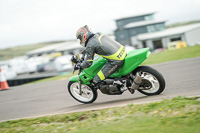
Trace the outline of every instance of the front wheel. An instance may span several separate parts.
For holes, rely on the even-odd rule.
[[[165,88],[165,81],[161,73],[160,73],[154,69],[148,66],[140,66],[133,71],[134,76],[137,72],[142,71],[143,73],[143,77],[142,82],[137,90],[143,94],[150,96],[151,95],[157,95],[163,92]]]
[[[76,100],[82,103],[86,103],[85,104],[94,102],[96,100],[97,96],[97,91],[92,87],[88,85],[83,85],[81,86],[82,92],[81,96],[79,93],[79,84],[76,82],[72,82],[71,80],[68,84],[68,90],[71,96]]]

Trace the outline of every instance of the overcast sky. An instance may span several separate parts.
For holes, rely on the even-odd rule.
[[[167,24],[178,22],[200,19],[200,0],[0,0],[0,48],[6,48],[15,46],[20,45],[51,41],[75,39],[76,30],[80,27],[86,24],[95,32],[101,32],[107,34],[113,33],[116,28],[115,19],[126,16],[130,16],[141,13],[148,12],[156,11],[155,19],[163,19],[167,20]]]

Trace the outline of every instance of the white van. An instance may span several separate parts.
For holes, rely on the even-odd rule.
[[[56,70],[59,71],[71,71],[73,67],[71,61],[70,62],[72,55],[65,55],[63,56],[57,57],[54,62],[55,64]]]
[[[0,66],[2,71],[3,72],[5,77],[6,77],[7,80],[12,79],[16,77],[17,77],[17,73],[8,66],[10,65],[2,65]]]

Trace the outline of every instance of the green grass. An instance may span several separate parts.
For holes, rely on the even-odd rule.
[[[34,44],[32,45],[27,45],[14,47],[12,48],[0,49],[0,60],[4,60],[11,59],[18,56],[22,56],[26,55],[26,52],[31,51],[35,49],[36,49],[50,45],[51,44]]]
[[[37,118],[25,119],[9,121],[0,123],[0,132],[13,133],[34,133],[32,132],[47,133],[45,132],[51,133],[55,132],[62,133],[70,132],[71,133],[104,133],[102,132],[111,133],[128,133],[133,132],[142,133],[146,132],[153,133],[169,133],[173,132],[180,133],[199,133],[200,129],[200,100],[197,100],[197,97],[191,98],[182,97],[178,97],[170,100],[165,100],[158,102],[145,104],[135,105],[131,104],[126,106],[100,110],[66,114],[50,116],[41,117]]]
[[[197,46],[193,46],[179,49],[173,50],[166,50],[163,52],[157,53],[153,53],[141,64],[144,65],[153,64],[165,62],[177,60],[188,58],[191,58],[200,56],[200,45],[195,45]]]

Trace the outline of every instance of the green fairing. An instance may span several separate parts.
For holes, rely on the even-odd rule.
[[[149,56],[150,52],[149,53],[149,48],[144,48],[142,49],[134,50],[129,52],[126,57],[125,60],[124,65],[113,74],[109,77],[119,77],[119,78],[130,73],[131,72],[136,68]],[[96,56],[95,57],[92,66],[91,66],[88,68],[81,71],[80,75],[82,83],[83,84],[90,84],[90,82],[97,74],[106,63],[108,61],[102,57],[98,55]],[[79,75],[77,75],[70,78],[70,81],[73,81],[78,82]]]

